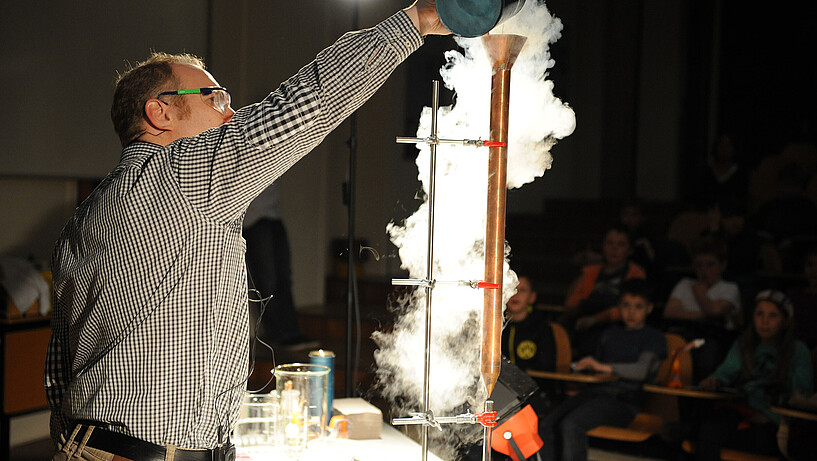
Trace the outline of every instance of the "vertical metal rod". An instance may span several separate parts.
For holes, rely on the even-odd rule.
[[[484,425],[483,430],[483,454],[482,461],[491,461],[492,454],[491,449],[491,444],[492,428]],[[484,402],[484,411],[487,412],[493,411],[493,401],[489,399]]]
[[[436,159],[436,143],[430,143],[430,165],[428,198],[429,206],[429,211],[427,269],[427,280],[433,280],[433,260],[434,213],[435,191]],[[432,286],[426,286],[425,347],[424,379],[423,388],[423,412],[428,415],[430,408],[430,375],[431,353],[431,326]],[[437,117],[439,102],[439,80],[432,80],[432,89],[431,138],[437,139]],[[428,455],[428,425],[422,425],[422,460],[427,461]]]
[[[347,194],[348,208],[347,249],[347,294],[346,343],[345,389],[344,393],[347,398],[355,395],[358,364],[357,356],[353,352],[352,346],[355,336],[355,331],[352,326],[356,315],[359,320],[357,309],[357,283],[355,269],[356,258],[355,239],[355,200],[357,137],[357,115],[355,111],[350,116],[350,136],[348,141],[349,153]],[[359,5],[357,0],[353,3],[352,24],[352,30],[358,30]],[[358,336],[361,331],[357,331]]]

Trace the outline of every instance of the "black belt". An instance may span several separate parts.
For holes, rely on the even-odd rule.
[[[86,446],[97,449],[136,461],[165,461],[167,448],[128,435],[114,432],[98,427],[94,427],[93,431],[87,441]],[[213,450],[188,450],[176,448],[173,460],[182,461],[210,461],[214,460]],[[78,445],[82,440],[88,429],[88,425],[82,423],[74,440]]]

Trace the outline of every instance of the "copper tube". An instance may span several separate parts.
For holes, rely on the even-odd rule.
[[[482,36],[482,42],[489,57],[492,61],[493,74],[491,87],[490,140],[505,143],[505,146],[489,147],[486,232],[485,241],[485,282],[502,285],[503,279],[507,177],[507,154],[510,82],[510,71],[526,40],[523,36],[507,34]],[[482,323],[481,376],[489,396],[492,392],[499,375],[501,362],[502,290],[484,290],[484,303]]]

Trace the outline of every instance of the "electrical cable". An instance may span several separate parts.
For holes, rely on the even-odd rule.
[[[223,395],[234,390],[240,386],[248,384],[250,376],[254,373],[256,349],[256,342],[260,343],[270,351],[272,363],[272,372],[270,377],[266,383],[260,388],[256,390],[246,390],[250,393],[258,393],[267,387],[272,381],[274,377],[275,363],[275,356],[273,348],[267,343],[258,337],[258,331],[268,303],[272,298],[273,294],[263,298],[258,290],[253,287],[255,286],[248,267],[247,272],[249,281],[253,288],[248,289],[248,310],[250,307],[251,303],[259,303],[260,307],[258,316],[250,343],[250,364],[246,377],[234,385],[217,394],[213,401],[214,412],[216,415],[216,421],[220,420],[217,402]],[[226,421],[226,414],[224,427],[229,427],[229,421]],[[253,299],[249,294],[256,294],[258,299]]]

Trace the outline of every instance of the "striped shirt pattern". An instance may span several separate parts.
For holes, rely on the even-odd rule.
[[[185,448],[214,448],[219,425],[227,433],[236,421],[246,384],[248,369],[248,304],[241,221],[250,202],[368,99],[402,61],[422,44],[422,37],[402,10],[373,28],[346,34],[259,103],[240,109],[229,123],[164,147],[139,141],[123,150],[120,163],[85,200],[62,231],[51,259],[56,296],[44,381],[52,413],[51,434],[55,440],[72,428],[71,420],[92,420],[107,423],[110,429],[161,445],[170,444]]]

